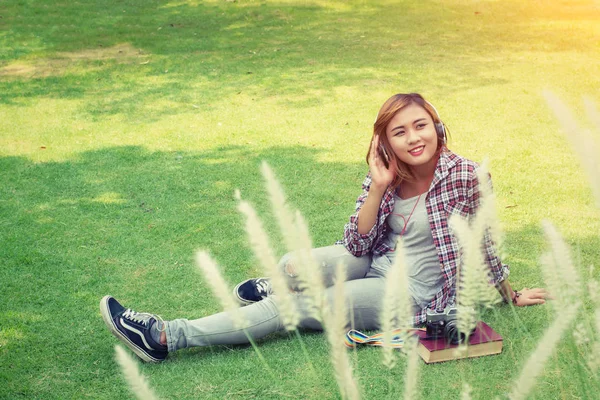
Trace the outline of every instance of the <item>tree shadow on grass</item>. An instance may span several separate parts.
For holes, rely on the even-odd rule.
[[[3,182],[0,199],[0,222],[3,226],[0,277],[2,282],[0,326],[10,326],[13,334],[3,334],[0,350],[2,370],[11,373],[1,380],[5,393],[50,394],[60,386],[67,393],[78,393],[76,368],[95,361],[97,351],[105,355],[104,368],[109,371],[113,342],[98,316],[98,300],[109,292],[129,306],[162,314],[166,318],[188,317],[195,318],[217,312],[219,308],[203,278],[196,270],[192,258],[199,247],[209,250],[219,263],[231,284],[257,274],[259,270],[248,247],[242,219],[237,211],[233,193],[237,187],[265,218],[267,228],[277,239],[277,228],[271,217],[259,166],[262,159],[269,162],[287,190],[291,202],[305,212],[309,223],[316,221],[315,245],[330,244],[339,237],[344,220],[352,208],[364,169],[340,164],[327,165],[328,176],[315,167],[318,149],[302,147],[271,148],[259,153],[244,147],[229,146],[200,153],[184,152],[152,152],[140,147],[116,147],[80,153],[74,159],[62,162],[34,163],[23,157],[0,157],[0,176]],[[348,200],[345,211],[339,209],[324,213],[323,202],[337,202],[340,195]],[[27,357],[30,348],[36,348],[43,342],[45,350],[34,360]],[[49,386],[40,388],[35,382],[42,372],[47,370]],[[59,377],[67,371],[74,375],[68,382]],[[281,255],[284,250],[279,240],[273,242]]]
[[[412,4],[395,2],[347,4],[276,2],[200,3],[151,1],[118,3],[62,2],[34,2],[25,8],[12,1],[2,6],[0,23],[9,29],[0,39],[5,51],[0,58],[0,103],[17,105],[39,97],[86,99],[80,110],[96,118],[120,114],[152,120],[161,115],[177,114],[193,106],[207,110],[220,100],[241,93],[249,97],[276,98],[283,102],[295,102],[296,107],[315,106],[332,99],[337,88],[416,84],[425,76],[441,97],[463,90],[504,83],[505,79],[491,76],[485,72],[506,59],[505,51],[560,51],[566,49],[565,28],[534,24],[539,7],[532,5],[514,9],[500,4],[490,4],[475,12],[467,7],[437,2]],[[557,6],[556,15],[545,13],[538,18],[552,20],[567,15],[578,21],[594,20],[599,13],[584,8],[561,14],[565,6]],[[568,49],[589,51],[596,41],[568,41]],[[173,106],[150,109],[149,103],[166,102]],[[128,49],[109,56],[114,49]]]

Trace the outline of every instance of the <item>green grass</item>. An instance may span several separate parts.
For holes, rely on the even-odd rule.
[[[490,158],[500,217],[506,231],[506,260],[512,267],[511,283],[518,288],[542,285],[538,259],[545,247],[539,221],[551,219],[571,244],[582,271],[598,261],[600,217],[578,161],[540,93],[548,88],[573,107],[585,125],[581,96],[588,95],[600,104],[600,11],[596,2],[586,1],[327,1],[50,1],[7,0],[0,3],[0,357],[0,398],[122,398],[130,395],[112,355],[116,341],[105,328],[98,312],[98,300],[108,292],[137,310],[157,312],[166,319],[199,317],[218,311],[218,305],[192,262],[195,249],[209,249],[232,284],[260,272],[249,248],[233,196],[234,188],[257,207],[273,236],[279,255],[284,251],[268,208],[258,164],[267,159],[285,188],[291,203],[306,215],[316,246],[328,245],[340,237],[367,169],[364,161],[372,122],[382,101],[396,92],[420,91],[435,104],[452,133],[451,149],[477,161]],[[310,359],[305,358],[298,342],[282,332],[260,342],[261,350],[277,377],[268,376],[251,347],[186,349],[170,356],[166,363],[141,367],[162,398],[338,398],[323,334],[302,334]],[[421,396],[457,398],[464,380],[473,386],[475,399],[505,395],[551,319],[546,306],[513,310],[501,306],[484,317],[506,340],[503,355],[421,367]],[[598,378],[577,370],[586,350],[577,347],[565,336],[535,388],[534,398],[590,398],[599,387]],[[385,371],[376,349],[360,349],[351,355],[365,398],[397,398],[403,391],[404,363]]]

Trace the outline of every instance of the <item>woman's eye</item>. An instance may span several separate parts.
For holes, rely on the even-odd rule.
[[[405,132],[404,131],[400,131],[396,133],[395,136],[403,136]]]
[[[425,128],[424,127],[428,124],[423,123],[422,124],[418,124],[417,127],[419,129]]]

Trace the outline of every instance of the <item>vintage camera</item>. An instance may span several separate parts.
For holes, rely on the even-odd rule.
[[[457,317],[457,307],[448,306],[441,312],[434,310],[427,310],[426,315],[426,338],[436,339],[439,338],[445,338],[449,344],[456,344],[463,343],[467,337],[467,334],[459,331]],[[468,333],[469,338],[473,332],[473,330]]]

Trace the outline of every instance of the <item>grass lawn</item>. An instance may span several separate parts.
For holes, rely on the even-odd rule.
[[[385,99],[397,92],[420,92],[434,104],[451,131],[450,149],[477,162],[489,158],[500,218],[506,233],[505,260],[511,267],[514,288],[543,286],[538,259],[546,247],[540,224],[544,218],[554,222],[572,248],[575,261],[587,278],[589,265],[600,265],[600,212],[575,154],[541,94],[548,88],[572,108],[584,127],[591,127],[583,110],[583,94],[600,105],[600,4],[593,0],[306,1],[128,0],[2,0],[0,8],[0,399],[126,398],[131,396],[114,359],[115,340],[104,326],[97,306],[102,295],[111,294],[135,310],[155,312],[166,319],[202,317],[220,309],[192,260],[197,249],[207,249],[219,261],[230,284],[261,273],[253,257],[233,195],[235,189],[256,206],[272,235],[279,256],[285,252],[269,209],[259,165],[268,160],[292,203],[307,218],[315,246],[329,245],[340,237],[367,169],[364,160],[376,112]],[[161,398],[339,398],[329,361],[325,334],[303,332],[308,358],[296,340],[281,332],[259,342],[272,373],[268,373],[251,346],[199,348],[176,352],[162,365],[141,365],[142,371]],[[473,398],[504,398],[554,315],[548,305],[514,310],[504,305],[483,316],[505,339],[502,355],[421,367],[419,388],[422,398],[457,398],[465,381],[473,387]],[[577,345],[570,333],[565,335],[537,383],[531,398],[594,398],[600,382],[582,361],[590,348]],[[387,371],[376,349],[359,349],[350,355],[365,399],[397,398],[403,394],[405,362]]]

